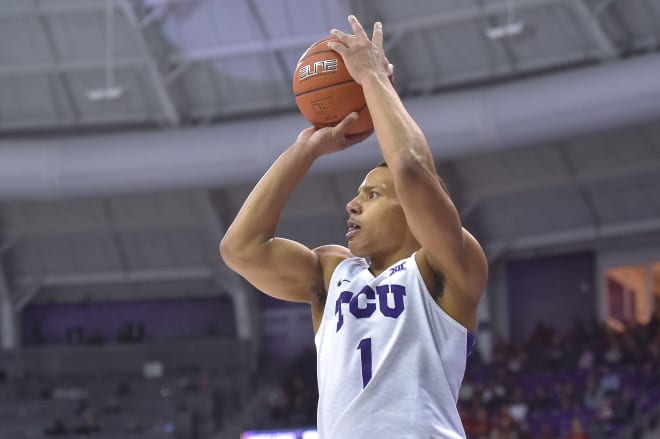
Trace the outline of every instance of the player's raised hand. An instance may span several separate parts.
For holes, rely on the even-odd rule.
[[[383,48],[383,34],[382,23],[375,22],[371,40],[355,16],[351,15],[347,18],[353,31],[352,35],[334,29],[330,32],[342,43],[330,42],[327,46],[341,55],[348,70],[355,81],[362,84],[366,76],[374,74],[382,74],[391,78],[393,71],[393,67],[386,58]]]

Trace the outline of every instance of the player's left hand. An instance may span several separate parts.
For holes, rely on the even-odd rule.
[[[393,74],[393,65],[389,63],[383,48],[383,36],[382,23],[378,22],[374,24],[373,34],[371,40],[368,36],[360,23],[354,15],[349,15],[348,20],[354,33],[353,35],[347,34],[335,29],[331,30],[331,34],[337,38],[342,43],[329,42],[328,47],[340,54],[343,59],[348,71],[356,82],[362,84],[365,78],[370,74],[382,75],[392,78]]]

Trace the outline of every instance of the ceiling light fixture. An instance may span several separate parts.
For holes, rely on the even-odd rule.
[[[521,35],[526,28],[526,24],[522,19],[517,19],[514,0],[507,0],[507,18],[506,23],[502,25],[489,27],[485,31],[487,37],[493,41],[497,41],[506,38],[512,38]]]
[[[106,45],[105,82],[105,86],[102,88],[89,89],[86,93],[87,98],[91,101],[95,102],[102,101],[115,100],[119,98],[123,95],[124,88],[115,84],[113,63],[114,41],[114,10],[115,12],[114,0],[106,0],[106,12],[105,16],[106,20]]]

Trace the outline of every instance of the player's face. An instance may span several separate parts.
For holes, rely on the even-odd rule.
[[[390,171],[387,167],[378,167],[369,172],[363,182],[358,189],[358,195],[347,204],[347,210],[349,214],[347,239],[349,248],[354,255],[364,257],[381,254],[385,255],[395,253],[401,246],[404,241],[409,238],[410,233],[404,213],[399,203]]]

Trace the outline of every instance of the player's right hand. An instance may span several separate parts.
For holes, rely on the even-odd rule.
[[[347,130],[357,121],[359,115],[355,112],[351,112],[334,127],[326,127],[318,129],[311,127],[304,129],[298,136],[296,143],[303,144],[314,152],[316,157],[344,150],[368,138],[373,132],[373,130],[364,133],[353,135],[346,134]]]

